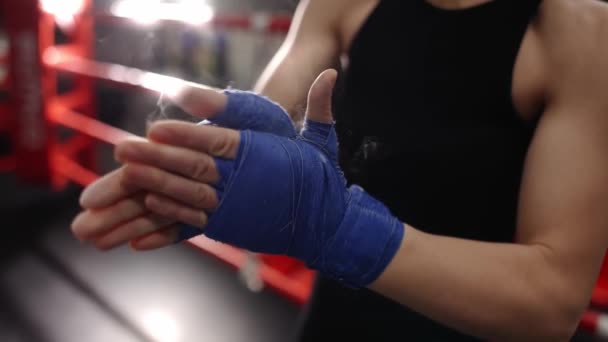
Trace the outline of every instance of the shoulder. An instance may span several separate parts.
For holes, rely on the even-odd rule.
[[[338,48],[343,52],[362,23],[380,0],[301,0],[294,15],[294,25],[291,33],[292,39],[315,37],[315,40],[320,38],[325,39],[331,39]]]
[[[301,0],[299,3],[295,14],[296,20],[300,17],[304,16],[322,26],[332,26],[337,28],[341,20],[350,13],[352,8],[356,6],[360,2],[369,2],[369,0],[334,0],[330,1],[322,0]]]
[[[597,102],[608,101],[608,96],[601,94],[608,86],[608,4],[599,0],[544,0],[540,7],[538,17],[535,24],[545,55],[545,62],[548,73],[548,94],[563,99],[582,97]]]
[[[606,39],[605,33],[608,28],[608,3],[600,0],[543,0],[539,8],[538,18],[536,23],[538,28],[545,38],[558,40],[563,44],[567,38],[576,38],[576,41],[570,42],[572,47],[588,46],[590,43],[597,42],[598,39]]]

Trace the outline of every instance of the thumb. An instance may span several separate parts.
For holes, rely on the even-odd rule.
[[[308,101],[306,113],[306,120],[322,123],[330,124],[333,122],[332,109],[332,94],[337,78],[337,72],[331,68],[321,73],[312,85],[308,95]]]
[[[334,126],[332,111],[332,95],[337,77],[337,73],[334,69],[329,69],[320,74],[311,87],[309,93],[305,124],[301,132],[301,136],[307,141],[323,149],[333,162],[337,165],[338,151],[337,135]]]

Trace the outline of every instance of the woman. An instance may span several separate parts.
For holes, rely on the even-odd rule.
[[[381,341],[406,338],[427,341],[511,340],[558,341],[570,339],[587,304],[607,245],[608,165],[608,102],[602,90],[608,88],[608,46],[601,43],[607,29],[608,7],[594,0],[510,1],[506,0],[302,1],[288,39],[256,88],[296,115],[315,76],[346,55],[344,87],[336,96],[335,116],[340,146],[340,164],[348,182],[343,193],[339,180],[326,181],[325,198],[304,202],[304,207],[325,203],[306,212],[315,220],[337,211],[347,219],[351,185],[361,185],[366,196],[358,205],[383,220],[352,220],[348,226],[358,228],[343,240],[354,241],[354,247],[312,253],[314,239],[296,228],[293,242],[299,251],[287,250],[318,269],[330,279],[320,279],[301,340],[323,340],[332,335],[344,339]],[[179,229],[170,223],[177,221],[200,227],[218,240],[266,252],[282,251],[280,232],[238,230],[227,217],[224,229],[214,215],[230,213],[254,220],[280,211],[281,203],[272,202],[275,211],[252,204],[258,212],[250,214],[242,201],[253,198],[245,186],[235,186],[237,195],[214,189],[221,178],[244,179],[260,170],[242,158],[245,132],[164,121],[151,129],[149,142],[126,142],[117,148],[117,157],[127,165],[85,191],[82,203],[87,210],[73,222],[76,235],[106,249],[130,240],[137,249],[151,249],[175,242]],[[328,101],[334,75],[324,72],[309,93],[308,118],[314,142],[332,160],[331,132],[314,123],[331,123]],[[225,111],[231,98],[209,89],[191,88],[173,99],[190,113],[206,118]],[[370,279],[344,277],[335,270],[351,260],[355,268],[364,264],[361,255],[378,261]],[[268,156],[268,150],[277,146],[252,134],[258,155]],[[243,177],[221,163],[235,158],[249,168]],[[343,222],[338,224],[323,222],[315,237],[336,234]],[[379,236],[385,239],[392,248],[378,249]],[[403,223],[403,231],[395,235],[395,220]],[[326,257],[329,267],[309,255]],[[260,117],[273,111],[268,107],[262,107]],[[281,161],[266,160],[280,170]],[[277,182],[265,184],[273,193]],[[142,190],[151,194],[127,197]],[[297,145],[308,152],[309,145]]]

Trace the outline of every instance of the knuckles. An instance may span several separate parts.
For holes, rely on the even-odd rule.
[[[202,158],[201,158],[192,163],[190,174],[190,177],[195,180],[202,181],[208,178],[209,178],[211,169],[210,161]]]
[[[209,208],[211,203],[211,189],[203,184],[198,185],[194,187],[193,201],[193,205],[198,208]]]

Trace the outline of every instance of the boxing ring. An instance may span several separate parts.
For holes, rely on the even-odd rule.
[[[11,152],[0,158],[0,172],[14,172],[22,182],[45,185],[55,191],[61,191],[72,183],[85,186],[99,178],[96,147],[99,143],[113,145],[134,135],[126,131],[100,121],[95,112],[96,102],[94,89],[96,82],[104,82],[130,90],[158,94],[171,77],[125,66],[94,61],[94,23],[99,21],[113,25],[126,25],[132,23],[131,19],[107,12],[95,13],[91,0],[69,0],[79,4],[73,16],[73,26],[67,43],[57,44],[54,36],[57,15],[40,5],[38,0],[0,0],[0,12],[9,13],[4,22],[6,33],[0,39],[0,133],[9,136]],[[300,306],[310,297],[315,274],[299,262],[286,257],[263,255],[254,258],[246,251],[220,244],[203,237],[197,237],[187,242],[189,246],[223,261],[250,280],[257,280]],[[250,15],[223,15],[211,15],[200,23],[182,23],[174,18],[164,18],[163,21],[187,25],[238,30],[251,30],[261,33],[287,33],[292,19],[287,15],[254,14]],[[588,310],[581,323],[580,328],[608,339],[608,317],[601,311],[608,309],[608,258]],[[74,80],[72,90],[59,92],[57,85],[58,77],[63,74],[70,75]],[[65,130],[72,132],[68,138],[60,137]]]
[[[94,83],[100,81],[137,91],[159,93],[170,77],[120,65],[98,62],[93,59],[94,20],[118,25],[129,24],[129,19],[106,13],[94,13],[91,0],[83,1],[74,21],[68,43],[57,45],[54,38],[55,20],[53,14],[41,10],[37,0],[0,1],[0,11],[12,14],[6,18],[8,40],[11,44],[10,53],[0,57],[0,61],[13,71],[2,86],[13,94],[11,103],[0,103],[0,131],[9,133],[12,144],[11,154],[0,159],[0,169],[5,172],[16,172],[20,181],[47,185],[56,191],[61,191],[70,183],[86,186],[99,178],[95,145],[100,143],[113,145],[133,134],[98,120],[95,113]],[[297,261],[285,257],[262,255],[255,259],[247,252],[211,241],[204,237],[197,237],[187,243],[194,248],[219,259],[249,277],[258,277],[265,285],[298,304],[304,304],[310,295],[314,274]],[[215,16],[200,26],[272,33],[285,33],[291,24],[290,16],[252,15],[231,15]],[[57,88],[57,78],[61,73],[70,74],[74,80],[72,90],[60,93]],[[59,139],[59,132],[66,129],[73,132],[68,139]]]

